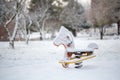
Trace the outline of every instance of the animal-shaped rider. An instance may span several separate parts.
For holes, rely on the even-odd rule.
[[[65,48],[64,56],[64,60],[71,60],[71,59],[73,55],[77,58],[80,58],[81,54],[77,52],[72,52],[70,51],[75,49],[75,46],[73,38],[73,34],[67,29],[65,27],[61,27],[61,28],[58,35],[55,39],[54,41],[54,45],[59,46],[59,45],[63,45]],[[67,68],[68,66],[69,65],[65,63],[65,65],[63,62],[62,66],[63,64],[63,67]],[[81,63],[75,63],[76,67],[75,65],[76,68],[80,66]]]

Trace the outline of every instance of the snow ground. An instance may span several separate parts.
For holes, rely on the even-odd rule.
[[[53,45],[51,40],[49,41],[31,41],[28,46],[27,44],[26,46],[24,42],[16,42],[15,44],[15,48],[14,50],[9,48],[8,46],[8,42],[0,42],[0,80],[119,80],[120,78],[120,69],[119,71],[120,65],[120,40],[80,40],[79,38],[75,38],[75,43],[77,48],[84,48],[90,43],[94,42],[98,44],[99,47],[100,48],[93,53],[96,54],[97,57],[83,62],[83,67],[79,69],[75,69],[73,65],[66,69],[61,66],[58,62],[58,61],[62,59],[64,54],[64,50],[63,46],[57,47]]]

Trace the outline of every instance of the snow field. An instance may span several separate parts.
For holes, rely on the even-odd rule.
[[[52,44],[52,41],[31,41],[28,46],[27,44],[26,46],[24,42],[16,42],[15,44],[15,48],[14,50],[9,48],[8,46],[8,42],[0,42],[0,80],[119,80],[120,78],[119,73],[120,75],[120,69],[119,71],[120,65],[120,41],[118,40],[80,40],[79,38],[75,38],[75,44],[76,48],[86,48],[89,43],[93,43],[94,42],[98,44],[99,48],[98,50],[95,50],[94,55],[95,53],[97,57],[83,62],[83,67],[80,69],[76,69],[75,70],[74,65],[70,65],[70,67],[66,69],[61,66],[58,62],[58,61],[62,59],[64,54],[64,47],[62,46],[57,47]]]

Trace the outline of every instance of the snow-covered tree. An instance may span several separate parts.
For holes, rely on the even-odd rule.
[[[44,36],[44,31],[45,27],[44,24],[45,26],[45,21],[50,17],[51,9],[54,9],[51,7],[55,6],[53,4],[53,2],[57,0],[31,0],[29,3],[28,7],[27,8],[31,17],[31,18],[34,22],[36,25],[38,29],[39,27],[40,36],[40,40],[42,40]]]
[[[90,15],[89,18],[90,16],[90,21],[91,21],[93,25],[100,28],[101,40],[103,37],[103,26],[114,23],[114,22],[117,23],[118,23],[118,35],[120,31],[119,30],[120,16],[120,1],[118,0],[91,0],[92,4],[91,5]]]
[[[26,12],[24,6],[25,8],[25,4],[26,0],[2,0],[0,1],[1,7],[1,13],[2,11],[1,20],[2,24],[4,24],[4,27],[8,35],[9,43],[11,48],[14,48],[14,41],[16,36],[18,32],[18,28],[19,29],[23,30],[19,27],[25,28],[27,26],[23,25],[27,23],[25,22],[24,21],[25,19],[26,21],[26,16],[28,16],[24,13]],[[12,32],[10,28],[9,30],[9,25],[10,23],[14,24],[12,26],[13,30]],[[24,19],[22,23],[21,20],[23,17]],[[24,29],[24,32],[26,32],[26,29]]]
[[[85,20],[84,8],[82,6],[77,0],[68,0],[68,5],[66,6],[65,7],[60,16],[60,18],[62,22],[62,24],[70,25],[68,26],[70,27],[71,26],[73,29],[77,27],[78,26],[82,25]]]

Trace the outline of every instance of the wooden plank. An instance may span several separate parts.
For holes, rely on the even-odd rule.
[[[75,60],[63,61],[62,60],[60,61],[58,62],[62,64],[63,63],[72,64],[82,62],[89,59],[96,57],[96,55],[91,55],[93,56],[83,57],[85,58]]]

